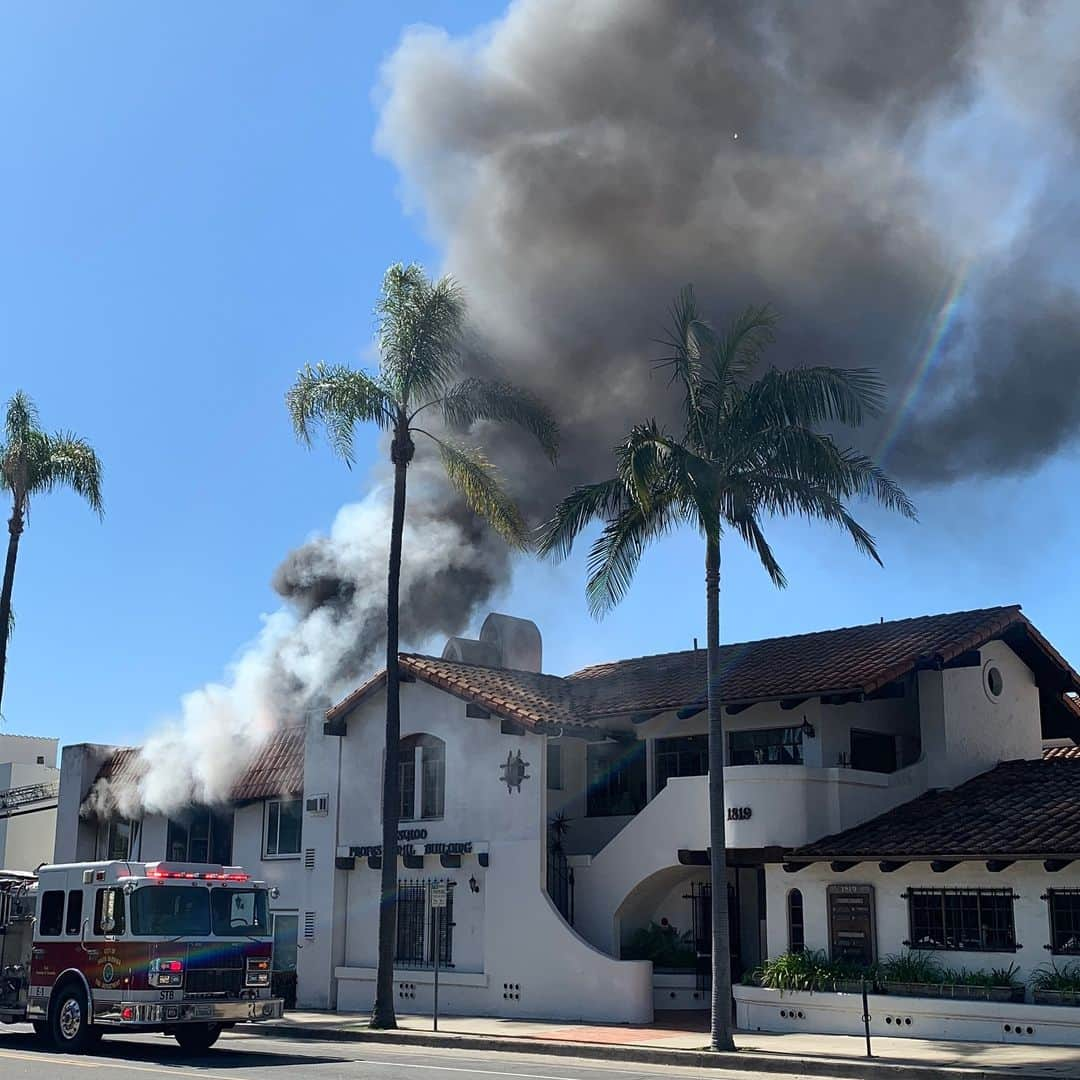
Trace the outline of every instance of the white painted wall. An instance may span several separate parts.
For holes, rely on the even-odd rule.
[[[400,878],[440,877],[455,881],[454,970],[440,979],[440,1005],[447,1013],[645,1022],[652,1018],[651,963],[617,961],[593,948],[566,924],[545,893],[545,739],[539,735],[501,735],[499,719],[466,719],[464,703],[421,682],[402,686],[402,736],[427,732],[446,741],[446,799],[443,819],[403,824],[401,828],[426,827],[429,842],[470,842],[489,853],[490,867],[480,867],[477,855],[465,856],[460,870],[442,870],[437,856],[426,856],[423,871],[399,869]],[[385,699],[380,692],[361,704],[348,718],[348,734],[341,739],[343,785],[338,808],[340,849],[380,843],[379,809]],[[335,968],[338,1008],[363,1011],[372,1005],[377,947],[377,906],[379,874],[359,859],[354,870],[336,872],[347,880],[344,962]],[[394,981],[408,984],[416,995],[396,1002],[403,1011],[426,1011],[431,1008],[430,972],[398,970]],[[530,768],[520,791],[509,792],[500,776],[508,754],[519,751]],[[307,944],[301,964],[301,1005],[315,1004],[309,994],[322,977],[311,970]],[[325,941],[311,943],[321,959],[333,954],[333,934],[324,932]],[[334,743],[336,736],[309,735],[309,741]],[[323,763],[333,762],[332,749],[322,750]],[[472,876],[481,889],[474,895],[467,884]]]
[[[1013,902],[1017,942],[1023,947],[1014,952],[995,953],[943,951],[934,953],[944,966],[980,970],[1018,965],[1021,979],[1026,979],[1033,968],[1045,963],[1051,956],[1044,946],[1050,942],[1049,915],[1046,902],[1041,899],[1047,888],[1080,888],[1080,864],[1075,863],[1057,874],[1049,874],[1037,862],[1018,862],[1000,873],[990,873],[983,862],[964,862],[943,874],[932,873],[928,862],[913,862],[892,873],[882,874],[876,862],[861,863],[841,875],[831,872],[827,863],[815,863],[793,874],[784,872],[778,864],[766,867],[768,926],[768,955],[775,958],[788,950],[786,915],[787,892],[794,887],[803,892],[805,939],[807,949],[828,949],[826,888],[830,884],[861,884],[874,886],[878,957],[904,952],[909,933],[908,906],[903,893],[910,887],[957,888],[970,887],[993,888],[1011,887],[1020,898]]]
[[[993,641],[981,648],[983,667],[953,669],[940,672],[922,672],[919,676],[919,696],[923,711],[924,753],[929,765],[928,783],[931,788],[955,786],[1005,760],[1041,758],[1041,734],[1039,694],[1033,673],[1005,642]],[[994,699],[984,691],[984,667],[995,663],[1003,673],[1004,685],[1000,698]]]
[[[11,734],[0,734],[0,762],[24,765],[43,765],[55,770],[57,762],[59,740],[55,738],[30,736]]]

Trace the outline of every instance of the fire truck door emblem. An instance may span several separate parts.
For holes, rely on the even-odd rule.
[[[109,985],[115,981],[115,971],[114,966],[110,961],[104,964],[102,971],[102,981],[105,985]]]
[[[510,794],[520,790],[522,782],[531,778],[526,771],[530,763],[523,761],[520,750],[515,752],[509,752],[506,762],[500,767],[503,774],[501,780],[505,783]]]

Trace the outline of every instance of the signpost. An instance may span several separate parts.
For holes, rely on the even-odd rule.
[[[433,1031],[438,1031],[439,973],[440,957],[443,925],[446,914],[448,891],[448,885],[446,881],[432,882],[430,894],[434,925],[433,929],[434,939],[433,947],[434,957],[433,1018]]]

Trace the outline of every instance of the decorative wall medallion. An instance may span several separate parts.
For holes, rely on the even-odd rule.
[[[508,793],[512,794],[516,791],[520,791],[522,782],[530,778],[526,770],[529,766],[529,762],[524,762],[520,750],[508,752],[507,762],[500,767],[503,774],[501,780],[507,785]]]

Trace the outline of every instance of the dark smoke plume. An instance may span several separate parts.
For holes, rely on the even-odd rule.
[[[920,485],[1033,469],[1075,438],[1080,410],[1080,314],[1075,265],[1079,219],[1075,180],[1080,159],[1080,5],[982,0],[678,0],[522,0],[482,35],[459,41],[431,28],[410,30],[385,68],[378,145],[400,170],[407,197],[445,250],[445,268],[463,284],[482,346],[467,364],[531,388],[552,407],[565,432],[561,468],[551,471],[533,449],[499,429],[476,433],[536,519],[574,483],[606,474],[610,447],[632,422],[663,410],[664,383],[649,370],[668,301],[688,281],[720,324],[748,303],[771,302],[783,318],[772,362],[876,367],[892,389],[894,411],[866,443],[901,480]],[[183,718],[148,744],[149,777],[136,792],[97,794],[165,810],[190,798],[219,798],[268,730],[351,687],[381,663],[389,511],[384,488],[341,512],[330,533],[289,554],[274,581],[289,610],[272,616],[257,644],[239,659],[226,686],[208,686],[185,699]],[[403,637],[416,645],[461,631],[510,574],[507,552],[449,493],[429,461],[413,465],[402,599]]]

